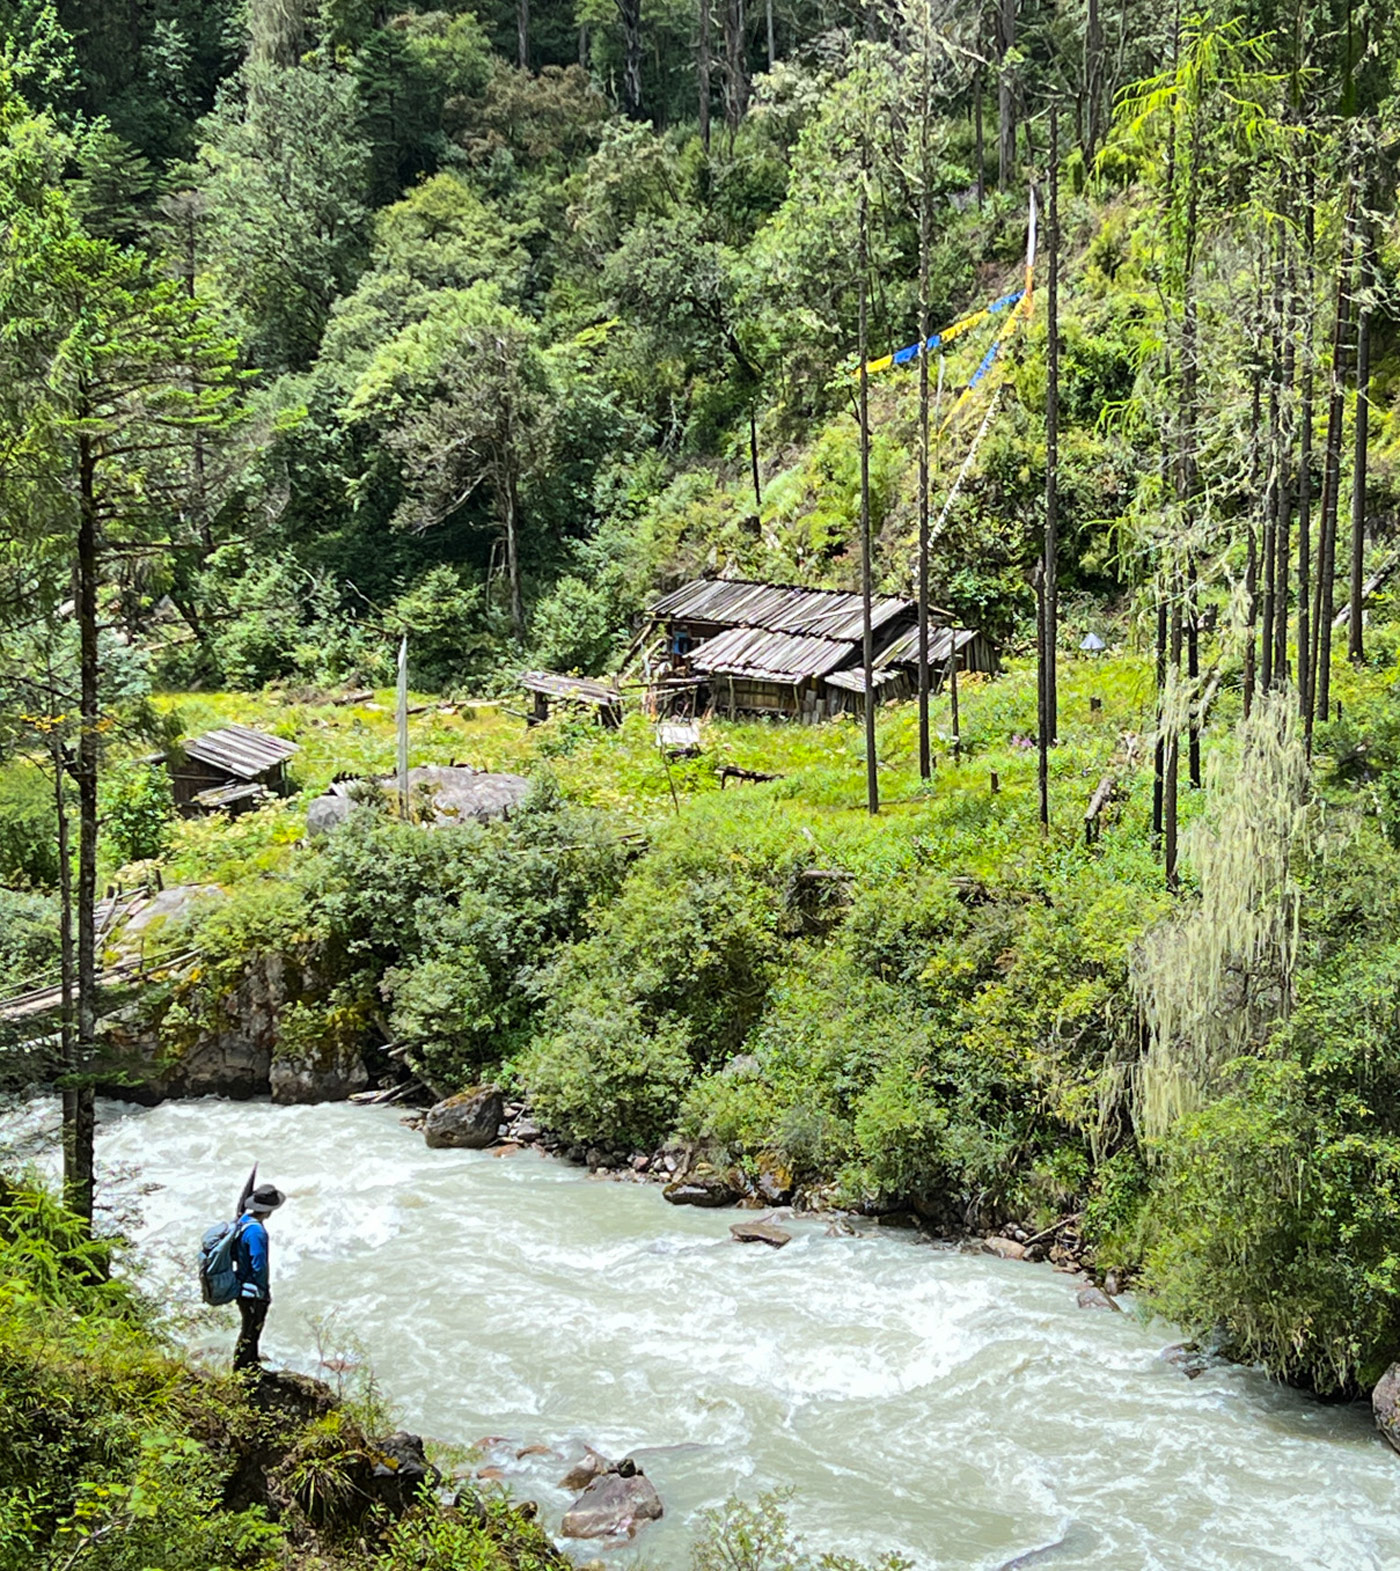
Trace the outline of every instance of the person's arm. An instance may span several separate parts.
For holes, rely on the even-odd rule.
[[[240,1288],[240,1296],[266,1300],[270,1295],[268,1260],[268,1239],[266,1229],[258,1220],[251,1220],[245,1224],[240,1241],[244,1247],[247,1266],[246,1274]]]

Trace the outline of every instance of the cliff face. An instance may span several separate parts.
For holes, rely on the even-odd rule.
[[[106,1022],[105,1037],[111,1076],[107,1090],[148,1106],[173,1097],[224,1096],[239,1099],[270,1095],[275,1102],[302,1103],[346,1099],[369,1083],[358,1033],[307,1003],[321,990],[313,962],[278,953],[249,956],[232,987],[221,988],[201,976],[199,968],[138,1001],[131,1010]]]

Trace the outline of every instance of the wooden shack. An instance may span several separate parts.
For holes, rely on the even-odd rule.
[[[187,817],[220,810],[236,814],[256,806],[273,795],[286,794],[286,761],[298,750],[296,744],[232,722],[200,736],[184,740],[168,762],[176,809]]]
[[[527,718],[531,726],[547,719],[552,705],[572,706],[593,712],[603,725],[612,729],[621,724],[622,703],[619,691],[595,680],[539,671],[526,671],[519,676],[520,685],[533,695],[533,710]]]
[[[928,658],[931,690],[937,692],[948,674],[950,655],[956,653],[956,669],[960,672],[978,672],[994,675],[999,669],[996,650],[984,634],[972,629],[930,625],[928,635]],[[916,626],[904,632],[881,652],[875,663],[879,668],[893,668],[909,673],[913,688],[917,691],[919,649],[918,630]]]
[[[849,644],[863,639],[863,607],[861,594],[730,579],[700,579],[691,581],[654,602],[647,613],[652,624],[666,629],[668,654],[685,656],[704,642],[732,629],[749,629]],[[888,642],[917,618],[914,602],[882,595],[872,600],[871,623],[880,645]]]

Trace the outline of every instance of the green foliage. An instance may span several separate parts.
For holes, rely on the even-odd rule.
[[[99,806],[106,841],[118,864],[159,859],[168,847],[174,814],[172,787],[169,774],[163,765],[129,761],[106,770],[101,783]]]
[[[11,887],[53,889],[59,881],[59,867],[56,844],[54,790],[52,782],[35,764],[18,760],[0,768],[0,880]]]
[[[22,983],[56,971],[60,956],[60,918],[58,901],[37,892],[0,888],[0,989],[20,992]]]
[[[777,1491],[760,1495],[752,1504],[732,1496],[722,1506],[703,1513],[702,1536],[691,1551],[690,1571],[912,1571],[913,1563],[895,1555],[884,1556],[871,1567],[844,1555],[807,1551],[790,1528],[784,1507],[791,1494]]]

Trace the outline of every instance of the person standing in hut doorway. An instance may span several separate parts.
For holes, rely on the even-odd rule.
[[[234,1246],[234,1262],[238,1285],[238,1303],[241,1320],[240,1332],[235,1348],[233,1364],[235,1372],[257,1369],[260,1362],[259,1341],[270,1303],[270,1279],[267,1222],[272,1212],[283,1204],[285,1197],[274,1185],[263,1184],[253,1188],[244,1201],[238,1234]]]

